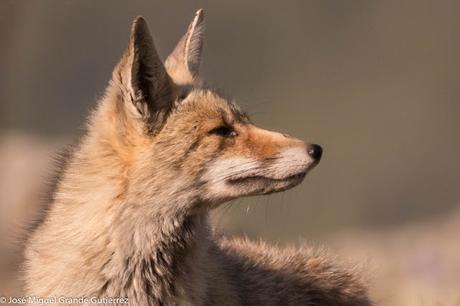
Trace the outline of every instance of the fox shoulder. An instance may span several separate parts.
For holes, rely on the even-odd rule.
[[[243,291],[254,289],[253,292],[257,293],[258,288],[266,287],[268,292],[259,292],[255,301],[259,302],[273,295],[273,298],[281,298],[284,305],[324,305],[347,306],[368,306],[372,305],[368,295],[368,291],[363,274],[357,266],[350,266],[340,263],[324,249],[305,246],[281,248],[266,243],[262,241],[255,242],[245,238],[237,238],[227,239],[223,238],[219,242],[219,246],[227,258],[238,267],[235,271],[239,271],[246,287]]]

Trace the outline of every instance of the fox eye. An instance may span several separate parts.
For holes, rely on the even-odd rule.
[[[182,101],[186,99],[184,98],[187,98],[188,94],[187,92],[184,92],[180,93],[180,94],[177,99],[178,101]]]
[[[179,102],[186,99],[188,95],[189,95],[191,91],[191,87],[189,86],[182,86],[180,89],[179,96],[178,94],[177,99]]]
[[[227,137],[233,137],[237,136],[237,134],[235,130],[232,127],[223,125],[212,129],[212,130],[209,131],[209,134],[218,135],[218,136]]]

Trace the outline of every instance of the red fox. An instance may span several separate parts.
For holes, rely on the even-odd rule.
[[[216,237],[208,222],[208,212],[225,202],[240,197],[284,191],[301,183],[307,173],[320,161],[322,150],[319,145],[308,144],[287,135],[257,128],[235,103],[201,81],[199,75],[204,29],[204,12],[199,10],[186,32],[164,63],[159,58],[146,22],[141,16],[133,21],[128,47],[115,69],[105,94],[90,117],[86,134],[68,156],[59,174],[46,215],[31,235],[26,248],[24,273],[27,296],[46,297],[59,297],[55,304],[77,304],[75,297],[83,298],[86,303],[148,305],[372,305],[360,275],[338,265],[323,252],[304,247],[283,249],[244,239]]]

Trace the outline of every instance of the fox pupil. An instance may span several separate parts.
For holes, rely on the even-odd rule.
[[[233,137],[237,136],[237,134],[235,130],[231,127],[222,125],[223,126],[219,126],[213,129],[209,132],[211,134],[220,136],[225,137]]]

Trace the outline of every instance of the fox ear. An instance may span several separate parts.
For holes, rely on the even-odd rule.
[[[149,129],[154,130],[163,124],[172,107],[174,100],[175,87],[156,51],[153,40],[150,34],[146,21],[142,17],[138,17],[134,19],[131,30],[129,45],[113,74],[114,81],[117,82],[122,92],[125,107],[132,116],[143,119],[149,124]]]
[[[202,9],[197,11],[193,20],[189,26],[187,32],[180,40],[165,62],[166,69],[176,84],[182,84],[193,83],[198,77],[202,51],[203,47],[204,31],[204,10]]]

